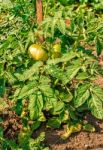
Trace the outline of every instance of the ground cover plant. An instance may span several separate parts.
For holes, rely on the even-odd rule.
[[[39,0],[13,0],[6,3],[0,3],[0,38],[1,36],[0,45],[0,147],[4,150],[8,149],[15,150],[49,150],[48,146],[44,145],[43,141],[45,140],[45,134],[43,131],[38,137],[34,138],[35,132],[44,122],[47,128],[59,128],[66,124],[66,129],[61,136],[62,139],[67,139],[72,133],[84,130],[94,132],[95,130],[94,126],[88,123],[83,121],[86,114],[90,113],[98,119],[103,119],[103,89],[94,83],[98,77],[103,77],[103,68],[98,63],[98,56],[101,55],[103,48],[103,4],[102,0],[95,0],[91,1],[85,0],[68,0],[64,2],[63,0],[43,0],[41,4],[43,5],[43,15],[41,10],[38,14],[37,8]]]

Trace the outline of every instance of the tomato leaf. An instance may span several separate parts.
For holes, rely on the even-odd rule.
[[[41,62],[37,62],[34,64],[28,69],[23,72],[23,74],[17,73],[15,73],[15,76],[19,79],[17,80],[24,81],[32,77],[39,69],[39,67],[40,67],[44,64]]]
[[[82,72],[78,73],[78,75],[76,77],[76,79],[80,80],[84,80],[89,78],[89,76],[87,72]]]
[[[58,128],[60,127],[61,123],[61,121],[57,118],[54,117],[54,118],[49,119],[47,123],[47,127]]]
[[[31,95],[29,98],[29,104],[28,108],[30,115],[30,119],[33,120],[38,119],[40,117],[43,107],[43,99],[41,93],[40,92],[34,95]]]
[[[76,93],[76,97],[74,99],[74,106],[77,108],[84,104],[86,101],[86,99],[87,101],[90,95],[89,89],[88,91],[90,85],[88,84],[82,84],[84,85],[80,85],[77,90]]]
[[[77,74],[80,69],[80,66],[76,65],[72,65],[66,68],[67,69],[66,73],[67,79],[62,82],[65,84],[66,84],[74,78]]]
[[[47,61],[48,66],[49,65],[52,64],[56,64],[62,62],[66,62],[71,60],[77,56],[78,55],[74,52],[72,51],[70,52],[65,54],[60,58],[56,58],[51,60],[51,59]]]
[[[88,101],[88,106],[91,112],[95,117],[99,119],[103,119],[103,110],[102,101],[94,94],[93,93],[91,97]]]
[[[58,27],[58,28],[62,34],[65,34],[66,31],[66,27],[64,19],[59,19],[57,23]]]
[[[96,49],[97,55],[100,55],[102,51],[103,47],[101,40],[98,38],[96,38]]]
[[[98,86],[93,86],[92,88],[92,92],[102,101],[103,101],[103,89],[102,89]]]
[[[57,115],[61,113],[61,111],[62,113],[65,107],[64,103],[61,101],[57,101],[57,102],[53,107],[51,110],[51,112],[53,115]],[[57,108],[57,106],[58,106],[58,107]]]
[[[23,87],[16,90],[14,94],[14,97],[17,97],[17,99],[21,99],[25,97],[25,98],[32,94],[37,90],[37,86],[35,86],[35,83],[31,82],[33,83],[29,82],[28,84],[23,86]]]

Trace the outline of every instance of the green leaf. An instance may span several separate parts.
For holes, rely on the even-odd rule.
[[[69,119],[70,121],[70,115],[68,110],[63,111],[60,115],[59,118],[60,119],[62,123],[66,123]]]
[[[25,53],[25,49],[23,43],[20,41],[18,41],[18,44],[20,48],[21,53]]]
[[[82,84],[84,85],[80,85],[77,90],[76,93],[76,97],[74,99],[74,106],[77,108],[84,104],[86,101],[86,99],[87,101],[90,95],[89,89],[88,91],[90,85],[88,84]]]
[[[10,84],[15,84],[13,83],[17,80],[13,74],[13,73],[10,72],[6,72],[6,77],[8,80]]]
[[[69,91],[67,92],[61,92],[60,95],[61,100],[67,103],[71,101],[73,97],[72,93]]]
[[[45,25],[44,37],[47,38],[48,36],[48,30],[50,26],[50,20],[48,20],[48,21]],[[52,33],[52,37],[54,34],[55,33]],[[53,32],[52,30],[51,32]]]
[[[34,32],[31,30],[30,32],[29,30],[28,37],[33,44],[35,40],[34,38],[35,36],[34,37]]]
[[[20,147],[22,147],[23,150],[25,149],[26,150],[30,149],[29,148],[28,143],[31,136],[31,132],[30,129],[26,128],[26,131],[20,131],[18,135],[18,140]]]
[[[47,76],[45,76],[41,75],[40,78],[39,82],[42,84],[48,85],[48,83],[49,85],[51,81],[49,77]]]
[[[55,27],[57,23],[57,19],[55,17],[52,21],[51,28],[52,39],[54,37]]]
[[[57,98],[55,97],[43,97],[44,101],[44,110],[48,111],[52,108],[57,104]]]
[[[51,89],[50,85],[40,85],[39,88],[44,95],[45,96],[50,97],[54,97],[54,92],[52,88]]]
[[[89,78],[89,76],[87,72],[80,72],[82,73],[78,73],[78,76],[77,74],[76,79],[80,80],[84,80],[88,78]]]
[[[57,118],[54,117],[54,118],[49,119],[47,123],[47,127],[58,128],[60,127],[61,123],[61,121]]]
[[[46,120],[46,118],[43,112],[40,112],[39,115],[38,121],[43,122],[47,121]]]
[[[35,121],[31,126],[31,128],[33,131],[39,128],[41,124],[41,122],[39,121]]]
[[[41,148],[41,141],[42,143],[45,139],[45,132],[41,132],[40,134],[36,139],[30,138],[29,138],[28,142],[29,140],[29,144],[30,150],[39,150],[40,147],[40,150],[41,150],[40,146]]]
[[[92,94],[92,96],[88,101],[88,106],[91,112],[95,117],[99,119],[103,119],[103,105],[101,100],[94,94]]]
[[[94,126],[88,123],[83,125],[83,129],[84,131],[95,132],[96,130]]]
[[[30,119],[33,120],[38,119],[41,115],[43,107],[43,100],[42,96],[40,92],[39,92],[35,95],[31,95],[29,98],[29,104],[28,108],[30,115]]]
[[[64,109],[65,106],[63,102],[62,101],[58,101],[53,107],[51,110],[51,112],[53,115],[57,115],[61,113]]]
[[[57,58],[50,60],[47,61],[47,65],[60,63],[61,62],[66,62],[71,60],[77,56],[76,52],[71,51],[71,52],[64,54],[61,58]]]
[[[4,53],[4,50],[0,47],[1,48],[0,51],[0,55],[1,57]]]
[[[3,138],[3,129],[4,128],[0,127],[0,138]],[[1,122],[0,121],[0,123],[1,123]]]
[[[51,76],[57,79],[62,81],[65,80],[66,76],[63,72],[64,71],[60,68],[54,65],[50,65],[52,66],[48,66],[46,69],[47,71],[50,75]]]
[[[6,88],[5,85],[6,82],[4,78],[0,78],[0,97],[3,97],[5,93]]]
[[[103,101],[103,89],[102,89],[98,86],[93,86],[92,88],[92,92],[102,101]]]
[[[100,55],[101,53],[103,48],[102,43],[98,37],[96,40],[96,49],[97,55]]]
[[[58,28],[62,34],[65,34],[66,30],[66,28],[65,21],[62,19],[58,19],[57,23],[58,27]]]
[[[30,118],[31,120],[36,119],[38,118],[39,114],[39,110],[36,103],[37,101],[37,96],[35,95],[31,95],[33,96],[30,96],[28,110],[29,110]]]
[[[80,66],[76,65],[78,66],[74,65],[73,66],[69,66],[67,69],[66,73],[67,79],[65,78],[66,79],[62,82],[65,84],[66,84],[74,78],[77,74],[80,69]]]
[[[17,80],[24,81],[32,77],[39,69],[39,66],[40,68],[43,64],[43,62],[36,62],[36,63],[29,68],[30,69],[25,70],[23,74],[17,73],[15,73],[15,76],[19,79]]]
[[[15,141],[11,140],[5,140],[5,141],[3,146],[7,148],[9,146],[10,149],[13,150],[17,150],[15,149],[19,150],[19,148],[17,144],[16,145]],[[6,150],[6,149],[5,148],[5,150]],[[22,149],[21,148],[21,150],[22,150]]]
[[[33,94],[33,92],[34,94],[37,89],[37,85],[34,84],[36,83],[30,82],[28,84],[23,86],[23,87],[16,90],[14,94],[14,97],[17,97],[17,99],[21,99],[25,97],[25,98],[28,97],[29,97],[29,95]]]

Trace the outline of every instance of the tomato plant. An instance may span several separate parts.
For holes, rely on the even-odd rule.
[[[103,28],[102,1],[98,0],[90,1],[86,0],[74,1],[67,1],[64,5],[64,1],[48,0],[49,1],[42,0],[43,10],[44,17],[40,14],[42,19],[37,22],[36,8],[37,4],[36,1],[14,0],[8,6],[4,3],[1,4],[0,9],[1,13],[0,16],[0,39],[0,93],[0,143],[1,149],[10,149],[12,150],[19,149],[23,150],[28,149],[45,150],[49,149],[43,143],[45,136],[44,132],[40,134],[37,138],[33,138],[33,134],[44,122],[48,128],[60,128],[64,123],[66,126],[66,130],[62,137],[64,139],[68,138],[72,133],[81,131],[82,130],[93,132],[96,130],[92,125],[84,123],[83,119],[86,114],[90,113],[98,119],[103,119],[103,89],[94,82],[99,76],[103,77],[103,68],[98,63],[98,58],[92,54],[95,52],[98,56],[102,53],[103,47]],[[41,36],[44,40],[40,40]]]

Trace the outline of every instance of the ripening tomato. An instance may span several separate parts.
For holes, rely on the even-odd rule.
[[[61,56],[61,45],[59,44],[55,44],[53,47],[53,56],[52,54],[53,58],[57,58]]]
[[[42,49],[40,45],[36,44],[32,44],[29,48],[28,51],[30,56],[35,60],[47,60],[48,56],[46,52]]]
[[[61,53],[61,45],[59,44],[55,44],[53,47],[54,52],[59,53]]]

